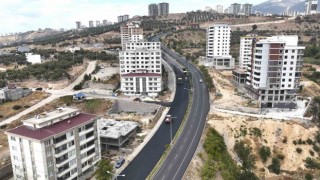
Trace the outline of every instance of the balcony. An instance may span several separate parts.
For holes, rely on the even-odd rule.
[[[65,154],[70,151],[75,149],[75,145],[71,146],[70,147],[63,150],[58,153],[56,151],[54,156],[56,157],[54,158],[57,158],[63,155],[64,154]]]
[[[86,129],[80,132],[79,135],[80,136],[81,136],[88,133],[92,131],[94,131],[94,127],[93,127]],[[128,85],[128,87],[132,87],[132,85]]]

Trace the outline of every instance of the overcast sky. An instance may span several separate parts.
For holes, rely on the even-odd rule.
[[[0,33],[23,32],[30,30],[36,30],[39,28],[53,28],[57,29],[62,28],[70,29],[75,27],[75,21],[81,21],[83,25],[88,26],[88,21],[91,20],[95,21],[100,20],[101,21],[105,19],[113,22],[117,21],[117,15],[127,14],[131,17],[135,15],[148,15],[148,4],[153,3],[159,3],[164,1],[142,0],[0,0]],[[203,10],[207,6],[213,7],[219,4],[224,6],[224,8],[235,2],[240,3],[247,3],[258,4],[267,0],[185,0],[168,0],[170,13],[185,12],[195,10]]]

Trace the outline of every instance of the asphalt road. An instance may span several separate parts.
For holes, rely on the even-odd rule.
[[[125,177],[118,177],[118,179],[138,180],[142,180],[147,178],[147,177],[159,160],[164,152],[167,144],[170,144],[170,124],[163,123],[158,130],[146,145],[141,151],[129,164],[120,174],[125,174]],[[189,82],[185,82],[177,87],[176,92],[177,92],[172,103],[170,104],[171,108],[168,114],[172,114],[171,115],[178,118],[173,119],[172,127],[172,131],[173,135],[176,133],[180,126],[188,105],[189,94],[188,90],[186,90],[190,88]],[[177,68],[173,67],[174,71],[178,76],[182,76],[182,74]]]
[[[202,75],[198,69],[191,64],[186,61],[186,59],[177,54],[174,53],[165,47],[163,47],[164,52],[168,54],[173,57],[181,63],[188,67],[193,83],[192,89],[193,93],[193,101],[189,116],[186,123],[184,128],[179,138],[173,147],[167,158],[159,170],[155,175],[153,179],[158,180],[181,180],[196,150],[200,140],[206,121],[207,115],[209,111],[210,104],[209,103],[209,95],[207,87],[205,83],[200,83],[200,79],[203,79]]]

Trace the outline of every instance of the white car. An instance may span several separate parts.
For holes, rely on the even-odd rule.
[[[200,79],[199,82],[202,83],[203,81],[204,80]]]

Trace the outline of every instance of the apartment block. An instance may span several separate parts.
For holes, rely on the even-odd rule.
[[[94,22],[93,21],[89,21],[89,28],[95,27],[94,26]]]
[[[15,179],[50,180],[62,180],[85,179],[89,173],[93,173],[97,162],[101,159],[99,142],[97,130],[97,117],[93,115],[81,113],[76,109],[68,108],[59,108],[54,111],[37,115],[30,119],[23,121],[23,125],[17,127],[6,132],[8,139],[14,177]]]
[[[157,96],[158,93],[162,91],[162,74],[161,51],[161,47],[160,42],[129,42],[124,46],[126,46],[125,50],[119,52],[120,65],[121,89],[124,94],[129,95],[142,95]]]
[[[241,4],[236,3],[232,3],[234,4],[231,4],[230,9],[230,14],[235,14],[236,15],[240,12],[241,8]]]
[[[317,14],[318,6],[318,1],[316,0],[306,0],[305,5],[305,15],[308,15]]]
[[[252,6],[254,5],[247,3],[245,4],[243,4],[242,7],[241,11],[242,15],[250,16],[252,13]]]
[[[304,51],[305,47],[298,46],[298,36],[273,36],[253,42],[253,58],[251,66],[247,70],[247,80],[245,88],[248,95],[254,99],[260,101],[260,108],[296,108],[296,101],[300,83]]]
[[[230,54],[230,47],[231,29],[229,25],[223,24],[214,24],[216,25],[210,26],[207,30],[207,40],[206,44],[207,48],[206,50],[207,66],[212,66],[217,69],[233,69],[234,67],[234,59]]]
[[[157,4],[150,4],[148,7],[148,12],[149,16],[158,16],[159,14],[159,8]]]
[[[251,66],[252,56],[252,42],[260,39],[264,39],[267,38],[263,36],[259,36],[255,34],[249,34],[240,38],[240,51],[239,60],[240,68],[245,69],[249,66]]]
[[[168,15],[169,13],[169,3],[163,2],[158,4],[159,10],[159,15]]]
[[[129,15],[120,15],[122,16],[118,16],[118,22],[123,22],[129,20]]]
[[[139,27],[140,22],[130,22],[125,24],[120,27],[121,34],[121,38],[122,50],[125,50],[127,41],[128,42],[139,42],[143,40],[143,29]]]
[[[215,9],[217,13],[223,13],[224,11],[223,6],[222,5],[219,5],[215,6]]]

